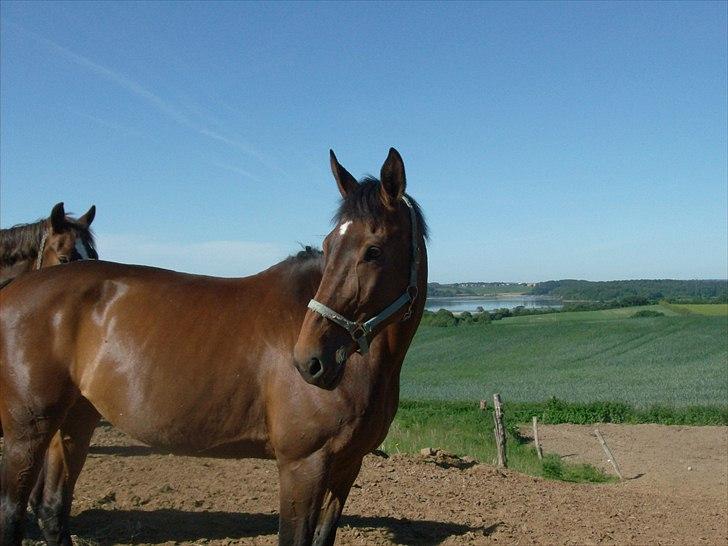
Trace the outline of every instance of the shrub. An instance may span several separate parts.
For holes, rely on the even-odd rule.
[[[474,321],[479,324],[489,324],[491,321],[491,317],[490,313],[486,312],[482,312],[474,316]]]
[[[439,309],[434,315],[431,319],[430,323],[432,326],[443,327],[453,326],[457,325],[458,321],[457,317],[454,316],[453,313],[445,309]]]
[[[466,311],[460,314],[458,318],[460,323],[468,324],[472,324],[474,322],[474,318],[472,314],[470,312]]]
[[[649,309],[645,309],[636,312],[629,317],[632,318],[655,317],[665,316],[664,313],[657,311]]]

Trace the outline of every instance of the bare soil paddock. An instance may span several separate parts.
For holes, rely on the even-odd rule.
[[[628,479],[621,483],[605,485],[571,484],[534,478],[509,471],[501,472],[488,465],[449,464],[418,456],[368,457],[350,496],[336,542],[340,544],[384,545],[537,544],[728,544],[728,427],[605,426],[600,427]],[[106,425],[96,431],[88,461],[75,492],[73,527],[79,544],[276,544],[277,519],[277,473],[273,461],[186,458],[155,453]],[[589,434],[593,427],[559,426],[542,427],[540,431],[546,451],[557,452],[569,459],[602,464],[604,458],[596,440]]]

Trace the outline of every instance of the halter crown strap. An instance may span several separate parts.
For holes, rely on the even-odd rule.
[[[412,306],[418,295],[417,280],[417,273],[420,261],[420,253],[417,238],[417,222],[415,210],[407,196],[403,196],[402,200],[409,209],[412,229],[412,257],[409,284],[406,290],[400,297],[378,314],[363,323],[351,321],[327,306],[313,299],[309,301],[308,308],[344,328],[348,332],[359,347],[358,351],[363,355],[369,351],[370,337],[378,326],[386,321],[408,303],[409,307],[402,320],[408,320],[412,313]]]
[[[35,269],[38,270],[41,268],[45,245],[48,237],[48,232],[49,231],[45,230],[42,237],[41,241],[35,264]]]

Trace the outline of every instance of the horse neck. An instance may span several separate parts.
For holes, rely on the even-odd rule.
[[[25,273],[34,269],[35,263],[35,259],[25,259],[17,261],[11,265],[4,265],[0,266],[0,283],[4,283],[13,279],[19,275]]]
[[[279,328],[291,341],[291,350],[298,336],[310,299],[314,297],[322,279],[322,271],[321,262],[312,257],[309,261],[298,262],[287,260],[268,269],[255,276],[260,284],[270,291],[271,297],[267,298],[269,311],[274,309],[275,323],[272,327]]]
[[[6,229],[0,230],[0,265],[3,269],[11,267],[21,272],[33,269],[42,245],[43,236],[49,228],[47,219],[30,224],[21,225]]]
[[[384,400],[393,400],[394,406],[391,410],[396,411],[399,391],[399,379],[402,365],[407,352],[418,327],[424,310],[427,290],[427,261],[425,245],[422,241],[421,246],[421,261],[418,273],[418,296],[413,305],[411,317],[404,321],[400,320],[391,324],[384,329],[372,344],[369,356],[365,359],[370,369],[370,377],[375,378],[370,396],[380,397]]]
[[[3,254],[3,259],[0,265],[0,279],[5,280],[12,279],[19,275],[36,269],[38,250],[34,252],[28,252],[21,255],[17,254]]]

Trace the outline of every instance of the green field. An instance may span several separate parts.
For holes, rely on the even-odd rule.
[[[459,455],[469,455],[482,462],[496,463],[496,448],[492,430],[493,426],[492,413],[479,411],[477,404],[445,402],[411,402],[403,401],[388,435],[381,448],[388,453],[416,453],[423,447],[440,448]],[[532,444],[518,434],[517,427],[507,426],[507,455],[509,468],[532,475],[569,481],[581,481],[598,482],[611,481],[610,477],[590,466],[563,463],[557,455],[546,455],[543,464],[537,457]]]
[[[402,369],[400,408],[382,448],[386,451],[415,453],[424,447],[441,448],[460,455],[469,455],[487,463],[495,459],[491,412],[479,412],[477,402],[499,392],[505,402],[506,425],[509,432],[508,451],[509,467],[529,474],[572,481],[604,481],[610,478],[590,466],[566,464],[557,455],[547,455],[543,463],[536,458],[534,450],[517,433],[518,425],[537,415],[542,423],[594,423],[599,422],[680,424],[685,425],[728,424],[728,305],[667,304],[593,311],[556,313],[513,317],[490,322],[444,327],[420,326]],[[634,318],[635,313],[646,310],[657,311],[665,316]]]
[[[572,402],[619,401],[639,407],[657,406],[728,405],[728,310],[725,305],[707,307],[700,305],[661,305],[584,312],[558,313],[508,318],[485,325],[465,325],[447,328],[423,326],[419,329],[403,367],[401,379],[401,398],[408,400],[447,400],[474,401],[499,391],[505,400],[513,402],[540,402],[553,397]],[[650,318],[630,318],[637,310],[650,308],[662,312],[667,316]]]
[[[642,310],[654,310],[662,313],[666,316],[677,316],[690,313],[683,313],[668,306],[664,305],[644,305],[646,306],[624,307],[592,311],[565,312],[557,313],[529,315],[508,318],[507,321],[526,322],[532,322],[536,323],[545,322],[554,322],[573,321],[586,322],[629,318],[635,313]]]
[[[664,307],[677,314],[695,314],[709,316],[724,316],[728,315],[728,304],[663,304]]]

